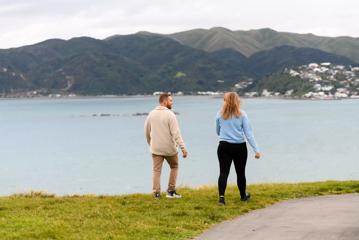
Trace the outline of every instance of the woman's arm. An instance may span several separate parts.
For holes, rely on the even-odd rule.
[[[246,114],[247,113],[242,112],[243,122],[243,130],[246,137],[246,138],[251,146],[253,150],[256,154],[259,153],[259,150],[255,139],[254,136],[251,125],[250,124],[249,120]]]
[[[219,137],[220,133],[220,123],[219,120],[220,122],[220,118],[217,113],[216,120],[216,132]]]

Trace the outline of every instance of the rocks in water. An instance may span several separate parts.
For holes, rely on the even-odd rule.
[[[147,113],[135,113],[131,115],[135,117],[143,116],[147,116],[149,114]],[[173,112],[174,114],[179,115],[179,113],[177,112]]]
[[[118,117],[121,115],[119,114],[112,114],[106,113],[102,113],[100,114],[93,114],[90,116],[95,117]]]
[[[91,117],[115,117],[128,116],[130,115],[124,114],[114,114],[104,113],[96,114],[97,113],[93,114],[92,113]],[[137,117],[140,116],[146,116],[150,113],[144,112],[139,112],[131,114],[131,116]],[[174,112],[175,115],[179,115],[179,113],[178,112]],[[84,116],[86,115],[81,115]]]
[[[132,116],[146,116],[150,113],[138,113],[140,112],[132,114]],[[178,112],[174,112],[175,115],[179,115],[179,113]]]
[[[132,114],[132,116],[146,116],[149,114],[147,113],[136,113]]]

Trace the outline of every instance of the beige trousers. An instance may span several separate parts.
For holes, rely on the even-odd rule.
[[[160,180],[162,168],[162,166],[165,158],[168,163],[170,167],[170,173],[168,187],[167,191],[174,191],[175,189],[178,172],[178,156],[177,154],[173,156],[163,156],[152,154],[153,164],[153,192],[159,192],[161,191]]]

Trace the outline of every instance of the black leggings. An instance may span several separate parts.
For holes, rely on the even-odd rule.
[[[220,175],[218,181],[218,190],[220,196],[224,196],[227,184],[227,181],[229,174],[232,161],[234,162],[234,164],[237,176],[237,184],[240,194],[242,198],[246,196],[246,183],[245,170],[247,159],[247,150],[246,143],[241,143],[237,144],[233,143],[229,143],[224,141],[220,141],[217,152],[217,154],[219,161],[220,171]]]

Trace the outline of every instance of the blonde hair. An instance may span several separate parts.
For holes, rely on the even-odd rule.
[[[223,118],[226,120],[231,117],[234,116],[238,118],[240,115],[240,99],[237,93],[235,92],[226,92],[224,96],[224,101],[221,113]]]

